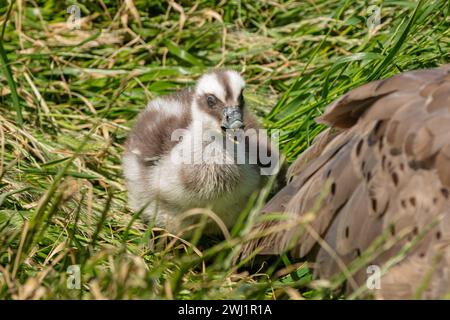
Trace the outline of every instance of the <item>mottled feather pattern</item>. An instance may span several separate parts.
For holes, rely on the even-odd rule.
[[[301,217],[313,211],[315,218],[308,224],[335,252],[338,260],[348,265],[365,251],[377,239],[385,235],[386,250],[372,257],[368,263],[382,266],[408,245],[412,246],[398,263],[394,264],[382,278],[381,289],[375,292],[379,298],[413,298],[431,269],[429,284],[421,292],[422,298],[439,298],[450,291],[450,64],[436,69],[406,72],[384,80],[375,81],[352,90],[329,106],[318,122],[329,126],[289,169],[287,186],[271,199],[262,213],[281,212],[290,217]],[[328,278],[342,271],[337,259],[331,255],[305,227],[300,225],[250,242],[243,249],[243,257],[258,249],[263,254],[279,254],[288,250],[294,258],[305,258],[315,261],[315,275],[322,278]],[[363,286],[368,276],[364,268],[352,275],[355,285]],[[280,220],[257,224],[255,230],[265,231],[284,222]],[[328,188],[325,197],[317,205],[324,188]]]

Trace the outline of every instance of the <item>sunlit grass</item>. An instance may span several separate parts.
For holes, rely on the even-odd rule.
[[[193,238],[186,242],[161,230],[152,230],[141,224],[138,214],[128,211],[120,164],[122,146],[133,120],[149,99],[192,84],[201,73],[212,67],[229,67],[242,71],[247,81],[246,100],[267,128],[281,129],[281,145],[289,163],[305,149],[322,128],[313,122],[328,103],[355,86],[406,70],[433,67],[450,61],[450,6],[448,1],[374,1],[381,9],[381,25],[371,32],[366,23],[368,5],[361,2],[329,0],[272,2],[264,1],[208,1],[167,3],[158,1],[104,1],[79,1],[82,21],[80,30],[67,30],[67,8],[73,1],[23,1],[14,3],[9,18],[7,1],[0,1],[1,22],[5,29],[0,48],[0,299],[29,298],[135,298],[142,299],[337,298],[336,294],[322,288],[312,281],[308,266],[302,262],[292,262],[285,256],[268,261],[263,269],[249,268],[244,261],[235,261],[238,245],[248,239],[251,219],[264,202],[264,197],[253,197],[229,240]],[[80,264],[82,290],[67,289],[67,267]]]

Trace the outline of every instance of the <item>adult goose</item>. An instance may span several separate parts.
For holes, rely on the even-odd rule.
[[[366,284],[371,266],[375,265],[382,274],[379,290],[374,290],[376,297],[404,299],[416,297],[427,298],[440,298],[450,293],[450,64],[439,68],[401,73],[385,80],[375,81],[354,89],[331,104],[317,121],[329,126],[291,166],[287,175],[288,184],[269,201],[261,213],[283,213],[281,218],[256,224],[253,231],[261,231],[262,237],[249,242],[241,249],[244,257],[256,252],[260,254],[278,254],[289,252],[293,258],[307,259],[314,262],[314,275],[327,280],[339,272],[347,276],[346,288],[350,291]],[[358,258],[365,263],[357,270],[353,269],[351,262]]]

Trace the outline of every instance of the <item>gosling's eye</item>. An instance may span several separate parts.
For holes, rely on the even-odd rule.
[[[207,102],[209,107],[213,107],[216,103],[216,98],[214,96],[210,95],[208,96],[207,97]]]

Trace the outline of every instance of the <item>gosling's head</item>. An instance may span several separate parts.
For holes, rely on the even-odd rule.
[[[245,84],[244,80],[236,71],[228,70],[214,70],[202,76],[198,81],[195,88],[194,104],[194,108],[193,112],[199,116],[204,124],[211,129],[221,130],[222,131],[243,129],[245,125],[243,116],[245,103],[243,95],[243,91]]]

